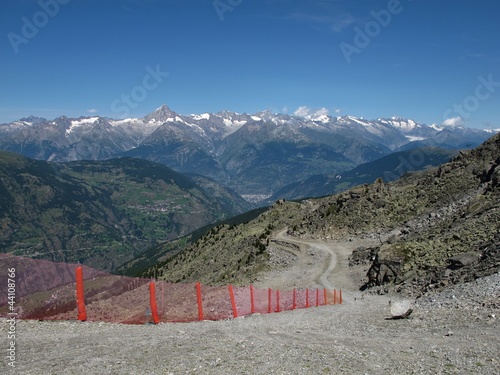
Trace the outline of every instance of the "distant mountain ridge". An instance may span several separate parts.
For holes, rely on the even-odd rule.
[[[389,182],[397,179],[405,174],[445,163],[458,153],[458,151],[427,147],[396,152],[371,162],[362,164],[351,170],[337,175],[329,175],[325,174],[315,175],[301,182],[285,186],[274,194],[268,201],[270,203],[279,199],[286,199],[290,200],[325,196],[337,193],[359,185],[373,183],[377,178],[382,178],[384,182]]]
[[[51,120],[31,116],[8,124],[0,124],[0,149],[16,152],[35,159],[60,162],[80,160],[101,160],[119,156],[129,156],[159,162],[179,172],[204,175],[230,187],[243,196],[270,196],[286,185],[299,182],[318,174],[334,174],[344,172],[364,163],[378,159],[393,152],[428,146],[450,149],[474,148],[491,136],[493,132],[461,127],[441,127],[435,124],[430,126],[412,120],[399,117],[371,120],[351,116],[333,117],[325,114],[301,117],[264,111],[252,115],[223,111],[216,113],[181,115],[164,105],[142,118],[113,119],[96,116],[73,118],[61,117]]]

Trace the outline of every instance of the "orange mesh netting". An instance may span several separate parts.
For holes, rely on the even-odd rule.
[[[16,300],[15,309],[18,319],[61,320],[80,320],[136,324],[167,322],[185,322],[201,320],[217,320],[249,315],[256,313],[264,314],[331,304],[341,303],[341,291],[329,291],[322,289],[303,289],[285,290],[259,289],[252,286],[230,286],[215,287],[194,283],[178,284],[114,275],[76,264],[60,263],[19,257],[0,253],[0,284],[7,285],[8,269],[15,269]],[[9,309],[6,293],[0,295],[0,316],[7,316]]]

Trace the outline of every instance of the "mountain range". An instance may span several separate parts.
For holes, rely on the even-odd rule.
[[[173,281],[247,282],[267,266],[269,242],[274,231],[287,227],[289,235],[330,238],[360,234],[369,235],[398,231],[398,235],[380,247],[361,254],[362,259],[375,259],[367,285],[381,286],[385,279],[411,283],[412,278],[423,274],[441,277],[448,258],[474,249],[479,250],[498,237],[498,192],[499,134],[472,151],[456,150],[473,146],[492,132],[456,127],[429,126],[400,118],[366,120],[348,116],[334,118],[326,115],[301,117],[263,112],[253,115],[226,113],[181,116],[164,106],[142,119],[113,120],[100,117],[60,118],[51,121],[32,117],[0,126],[0,146],[10,151],[0,151],[0,247],[2,252],[60,261],[79,262],[105,270],[163,276]],[[248,212],[254,206],[247,201],[252,198],[264,201],[273,194],[273,198],[329,195],[321,199],[292,202],[279,201],[270,208]],[[394,258],[399,256],[397,273],[390,274],[386,267]],[[496,261],[497,253],[484,255]],[[215,228],[199,229],[215,223]],[[247,212],[236,219],[230,217]],[[443,163],[439,168],[428,167]],[[402,179],[388,183],[402,175]]]
[[[142,118],[112,119],[98,116],[73,118],[63,116],[52,120],[31,116],[8,124],[0,124],[0,149],[15,152],[35,159],[58,162],[82,160],[101,160],[118,157],[140,158],[163,164],[178,172],[206,176],[230,188],[248,200],[254,202],[263,201],[287,185],[299,183],[320,174],[337,175],[350,170],[361,164],[373,161],[397,151],[406,151],[422,147],[433,147],[451,150],[475,147],[491,136],[494,131],[423,124],[412,120],[396,117],[385,119],[368,120],[351,116],[333,117],[325,114],[309,115],[304,117],[273,113],[265,111],[250,115],[227,111],[194,115],[180,115],[164,105]]]

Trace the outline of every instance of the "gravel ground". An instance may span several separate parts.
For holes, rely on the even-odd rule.
[[[356,280],[348,281],[347,256],[359,243],[334,243],[299,241],[301,249],[294,263],[276,274],[277,284],[294,286],[309,281],[309,285],[340,282],[344,291],[344,304],[310,308],[267,315],[258,315],[224,321],[151,325],[128,325],[99,323],[18,321],[16,329],[16,369],[10,369],[4,356],[5,373],[20,374],[273,374],[500,374],[500,333],[498,320],[500,303],[500,275],[496,274],[472,283],[452,287],[438,294],[423,298],[414,303],[414,310],[409,319],[390,320],[390,302],[397,302],[398,296],[363,295],[355,288]],[[310,271],[310,259],[321,260],[324,264],[314,272],[303,272],[307,277],[302,279],[297,274],[303,266]],[[8,347],[7,333],[8,322],[3,319],[0,323],[4,347]],[[274,287],[272,273],[262,277],[261,284]],[[295,275],[300,280],[285,282]]]

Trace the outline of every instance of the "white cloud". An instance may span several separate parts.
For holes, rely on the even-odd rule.
[[[284,114],[288,113],[288,107],[286,106],[285,105],[282,109],[282,113],[284,113]]]
[[[92,109],[88,109],[87,112],[93,114],[97,112],[97,109],[91,108]]]
[[[445,120],[442,124],[444,126],[448,126],[452,127],[459,126],[463,123],[463,119],[460,117],[452,117],[454,118],[449,118]]]
[[[314,110],[306,106],[300,106],[294,113],[295,116],[303,117],[309,120],[325,120],[329,113],[328,109],[324,108],[324,107]]]
[[[305,117],[309,115],[310,113],[310,109],[306,106],[300,106],[294,113],[295,116]]]
[[[335,114],[340,114],[341,113],[341,109],[337,108],[336,110],[335,108]]]
[[[328,109],[327,109],[323,107],[324,108],[321,108],[314,112],[312,115],[317,116],[325,116],[326,114],[326,117],[329,113]]]

